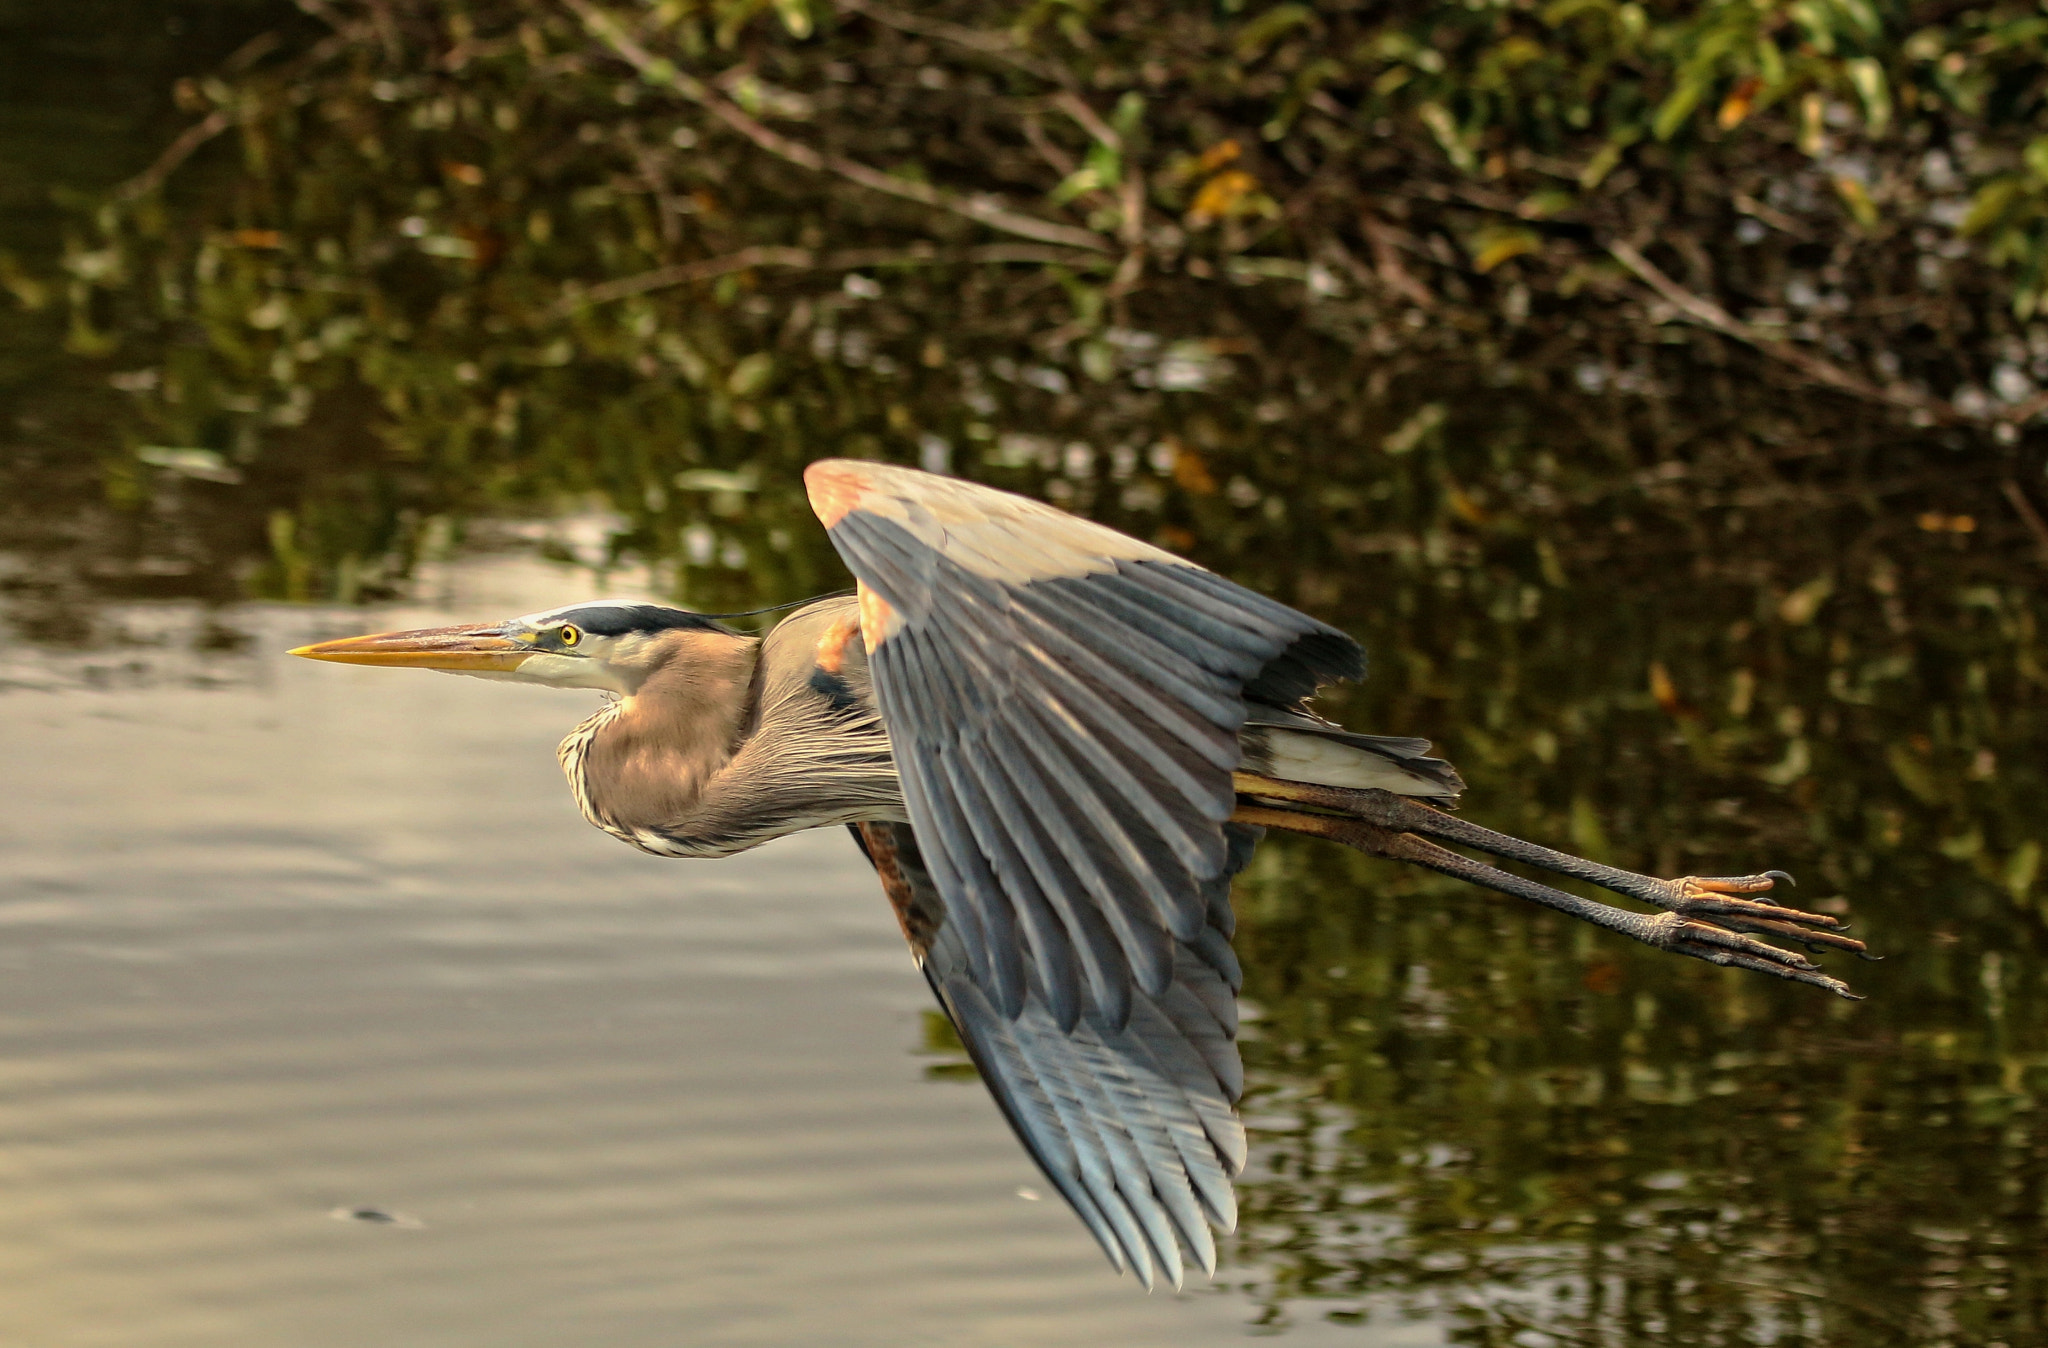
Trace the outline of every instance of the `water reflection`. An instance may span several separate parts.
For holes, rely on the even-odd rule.
[[[1472,782],[1468,810],[1485,824],[1657,874],[1789,868],[1823,909],[1839,895],[1886,963],[1853,969],[1861,1006],[1672,961],[1423,876],[1278,842],[1240,885],[1259,1142],[1232,1269],[1275,1325],[1427,1315],[1470,1344],[2031,1343],[2048,1339],[2048,1299],[2033,1252],[2048,1244],[2048,1141],[2041,1128],[2048,664],[2039,563],[1996,531],[1973,478],[1898,460],[1868,426],[1819,427],[1766,397],[1648,395],[1572,379],[1496,388],[1483,365],[1397,349],[1363,317],[1268,287],[1163,282],[1115,314],[1101,274],[937,261],[817,273],[757,267],[596,303],[573,287],[645,273],[684,213],[726,251],[748,244],[745,178],[698,197],[631,177],[702,171],[663,112],[622,112],[621,86],[517,80],[516,52],[430,68],[395,50],[309,67],[285,45],[237,75],[256,150],[194,161],[171,195],[81,213],[14,247],[0,597],[17,636],[0,679],[32,687],[241,680],[234,625],[201,609],[98,608],[115,600],[388,597],[440,558],[501,545],[584,562],[593,594],[625,577],[710,609],[777,601],[844,583],[796,488],[800,465],[826,451],[949,464],[1160,540],[1358,632],[1377,663],[1339,710],[1352,723],[1436,738]]]

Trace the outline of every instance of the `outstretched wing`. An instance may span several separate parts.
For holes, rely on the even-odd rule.
[[[861,630],[910,817],[933,881],[961,941],[966,972],[995,1015],[1015,1022],[1037,988],[1054,1026],[1071,1033],[1086,1009],[1104,1032],[1122,1032],[1132,1014],[1134,992],[1156,999],[1173,987],[1181,951],[1204,938],[1208,887],[1223,871],[1246,696],[1280,707],[1298,703],[1321,683],[1363,671],[1358,646],[1342,633],[1154,547],[1022,497],[905,468],[827,459],[805,473],[813,506],[860,585]]]
[[[1237,1220],[1232,1180],[1246,1160],[1245,1134],[1231,1107],[1242,1091],[1235,996],[1241,980],[1230,946],[1229,882],[1251,853],[1260,830],[1228,825],[1226,866],[1204,889],[1205,925],[1195,944],[1175,943],[1173,979],[1159,996],[1138,992],[1120,1029],[1088,1014],[1070,1028],[1057,1023],[1040,984],[1027,967],[1024,1000],[1016,1015],[1001,1014],[975,977],[961,935],[931,877],[909,824],[855,825],[854,833],[874,865],[928,981],[1003,1113],[1035,1162],[1088,1227],[1118,1270],[1129,1267],[1149,1290],[1160,1273],[1178,1287],[1182,1280],[1182,1245],[1212,1274],[1217,1253],[1209,1227],[1229,1232]]]

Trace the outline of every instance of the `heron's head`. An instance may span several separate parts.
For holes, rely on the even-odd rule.
[[[704,644],[728,647],[749,640],[705,615],[659,605],[618,601],[591,601],[496,623],[398,631],[329,641],[296,648],[288,653],[306,658],[353,664],[421,668],[558,687],[597,689],[631,697],[652,671]]]

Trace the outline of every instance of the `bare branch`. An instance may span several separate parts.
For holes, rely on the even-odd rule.
[[[1123,147],[1121,136],[1101,118],[1087,102],[1071,90],[1063,90],[1049,97],[1049,104],[1067,114],[1094,138],[1113,151],[1121,154]]]
[[[565,0],[590,31],[651,83],[667,85],[707,110],[766,151],[800,167],[830,173],[876,191],[969,218],[993,229],[1042,242],[1106,253],[1112,251],[1108,241],[1094,232],[1013,211],[989,198],[952,196],[921,182],[900,178],[840,156],[827,154],[775,132],[670,61],[653,56],[613,19],[584,0]]]
[[[894,29],[940,40],[992,58],[1053,83],[1067,84],[1072,76],[1055,64],[1040,61],[1022,50],[1008,33],[978,29],[927,18],[863,0],[835,0],[835,7],[843,12],[857,14]]]
[[[1047,137],[1040,119],[1036,113],[1027,113],[1021,118],[1020,125],[1025,139],[1054,170],[1062,180],[1072,175],[1078,167],[1074,160]]]
[[[2002,492],[2034,537],[2043,561],[2048,563],[2048,523],[2034,505],[2018,482],[2010,477],[2001,482]]]
[[[1817,382],[1863,399],[1927,415],[1944,422],[1973,421],[1950,403],[1898,385],[1881,386],[1793,344],[1765,334],[1733,316],[1715,302],[1684,289],[1629,244],[1619,241],[1608,246],[1608,252],[1676,309],[1695,322],[1723,333],[1795,368]]]
[[[978,265],[1022,263],[1044,265],[1101,266],[1105,260],[1096,253],[1018,244],[999,244],[946,252],[929,245],[900,249],[857,249],[828,252],[781,246],[756,246],[713,258],[655,269],[568,293],[553,307],[552,316],[559,317],[582,309],[666,288],[756,268],[773,267],[801,270],[849,270],[872,267],[963,264]]]
[[[118,200],[131,201],[146,195],[160,187],[170,174],[203,145],[235,124],[236,117],[229,109],[219,108],[178,136],[149,167],[117,188],[114,195]]]

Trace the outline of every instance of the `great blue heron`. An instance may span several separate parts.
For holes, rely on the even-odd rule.
[[[1323,683],[1362,676],[1362,651],[1348,635],[1152,546],[1022,497],[900,467],[827,459],[805,473],[811,503],[858,582],[856,596],[812,600],[759,639],[692,611],[639,603],[587,602],[494,624],[387,633],[303,646],[293,654],[337,662],[430,668],[611,694],[560,746],[560,757],[584,817],[610,834],[660,857],[721,857],[808,827],[848,824],[878,874],[918,964],[1018,1138],[1120,1269],[1181,1283],[1184,1250],[1213,1274],[1216,1230],[1231,1231],[1246,1139],[1232,1108],[1241,1091],[1229,885],[1266,827],[1324,837],[1546,905],[1661,949],[1854,995],[1805,957],[1758,941],[1750,932],[1862,953],[1835,919],[1759,901],[1785,874],[1662,880],[1593,863],[1470,825],[1447,811],[1464,784],[1426,741],[1355,734],[1314,715],[1307,702]],[[1584,880],[1664,910],[1651,916],[1564,893],[1444,849],[1435,838]]]

